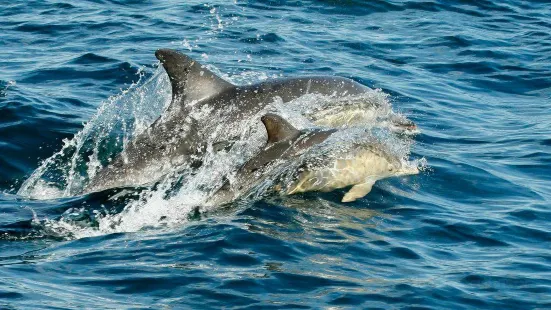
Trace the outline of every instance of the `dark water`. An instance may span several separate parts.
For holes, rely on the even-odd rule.
[[[551,308],[551,5],[549,1],[237,1],[202,2],[150,1],[0,1],[0,309],[58,308],[313,308],[476,308],[511,309]],[[131,228],[78,236],[68,233],[76,229],[55,221],[68,210],[79,207],[89,213],[108,207],[123,212],[129,201],[110,201],[108,193],[44,200],[25,198],[16,194],[23,181],[47,158],[62,148],[63,139],[71,139],[111,96],[124,97],[132,82],[161,79],[153,51],[167,47],[181,50],[241,82],[277,75],[290,76],[317,74],[346,76],[389,94],[394,107],[415,121],[421,130],[412,149],[412,158],[425,158],[430,168],[416,176],[380,181],[366,198],[347,204],[339,203],[343,191],[275,198],[234,205],[208,214],[185,214],[179,225],[164,229],[130,224],[141,220],[138,215],[125,217]]]

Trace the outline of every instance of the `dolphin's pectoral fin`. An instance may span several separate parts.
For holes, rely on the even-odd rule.
[[[342,199],[342,202],[350,202],[354,201],[359,198],[361,198],[367,195],[371,190],[373,185],[374,185],[375,181],[368,180],[367,182],[355,185],[346,193]]]
[[[171,104],[170,108],[178,104],[185,104],[200,100],[214,95],[234,86],[230,83],[222,79],[202,65],[191,58],[179,52],[169,49],[158,49],[155,54],[162,64],[170,79],[172,90],[172,96],[173,100]]]
[[[295,128],[285,120],[281,117],[275,114],[265,114],[261,119],[266,129],[268,136],[268,143],[274,143],[294,137],[300,134],[300,131]]]

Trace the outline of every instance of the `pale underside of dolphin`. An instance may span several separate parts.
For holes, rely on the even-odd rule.
[[[390,177],[418,174],[419,170],[387,150],[385,146],[376,140],[370,140],[356,143],[338,151],[325,158],[311,162],[305,161],[296,166],[296,171],[291,171],[291,178],[283,178],[274,182],[272,189],[283,194],[294,194],[315,191],[327,192],[351,186],[350,190],[342,197],[342,202],[351,202],[368,194],[376,181]],[[207,201],[206,206],[225,204],[231,202],[245,194],[260,184],[264,179],[268,170],[274,170],[274,164],[279,162],[280,166],[285,166],[291,161],[296,161],[305,153],[325,142],[337,130],[307,130],[299,131],[278,115],[272,114],[266,114],[261,119],[269,136],[264,149],[240,168],[230,184],[229,180]]]
[[[117,157],[107,166],[98,171],[82,192],[93,192],[116,187],[139,186],[156,181],[176,166],[189,162],[193,158],[199,157],[204,149],[207,138],[212,132],[213,117],[220,119],[229,128],[242,121],[253,116],[270,104],[277,98],[285,103],[307,94],[318,94],[330,96],[342,96],[357,95],[370,91],[369,88],[347,78],[331,76],[316,76],[270,80],[253,85],[237,86],[225,81],[191,58],[174,50],[163,49],[156,51],[156,56],[161,62],[170,79],[172,90],[172,101],[164,114],[142,133],[135,137]],[[211,109],[210,115],[195,119],[191,112],[200,110],[203,108]],[[219,137],[219,141],[237,139],[237,133],[227,132],[223,137]]]

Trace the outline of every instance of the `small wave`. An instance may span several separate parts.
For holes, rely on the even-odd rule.
[[[85,64],[83,65],[91,64],[112,63],[118,61],[114,59],[92,53],[87,53],[73,59],[71,62],[74,64]]]
[[[121,84],[132,81],[130,77],[134,77],[142,70],[133,66],[127,62],[123,62],[107,67],[94,68],[88,71],[78,70],[73,67],[61,67],[53,69],[44,69],[35,71],[20,81],[23,83],[35,83],[39,82],[42,83],[50,81],[71,80],[75,80],[96,79],[100,80],[105,79],[111,79],[116,81]]]
[[[240,40],[241,42],[246,43],[257,44],[263,42],[273,43],[280,42],[285,42],[285,40],[281,37],[274,33],[269,33],[261,35],[259,34],[255,37],[249,38],[245,38]]]
[[[33,33],[54,36],[58,35],[63,32],[67,32],[75,30],[79,27],[75,23],[74,25],[68,24],[49,24],[47,25],[30,22],[19,26],[15,27],[15,30],[23,32],[31,32]]]
[[[2,97],[6,97],[8,92],[8,89],[16,85],[16,82],[14,81],[8,81],[0,80],[0,98]]]

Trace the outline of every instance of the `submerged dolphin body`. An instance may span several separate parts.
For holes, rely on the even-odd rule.
[[[237,86],[225,81],[191,58],[174,50],[160,49],[155,54],[162,64],[169,77],[172,88],[172,100],[166,112],[146,130],[135,137],[111,163],[92,176],[88,185],[84,188],[83,192],[93,192],[115,187],[138,186],[154,182],[178,166],[200,158],[201,154],[206,148],[206,141],[213,143],[236,140],[240,134],[234,130],[239,123],[254,116],[276,100],[285,103],[307,94],[316,94],[341,97],[358,95],[368,92],[369,88],[347,78],[328,76],[318,76],[270,80],[253,85]],[[212,139],[212,134],[220,123],[224,123],[224,134]]]
[[[381,143],[374,141],[360,142],[341,149],[324,158],[314,158],[314,161],[301,163],[293,173],[289,184],[285,184],[285,180],[280,180],[272,188],[284,194],[293,194],[314,191],[328,192],[333,190],[353,186],[342,198],[342,202],[350,202],[363,197],[369,193],[374,183],[378,180],[395,176],[411,175],[419,173],[418,168],[407,164],[400,158],[390,153]],[[260,184],[264,180],[267,170],[275,168],[271,165],[278,161],[283,165],[287,165],[289,160],[297,159],[311,149],[327,140],[337,130],[322,130],[300,131],[276,114],[267,114],[261,118],[268,134],[268,140],[265,148],[242,167],[233,179],[232,185],[228,180],[207,202],[207,206],[223,204],[231,202]]]

